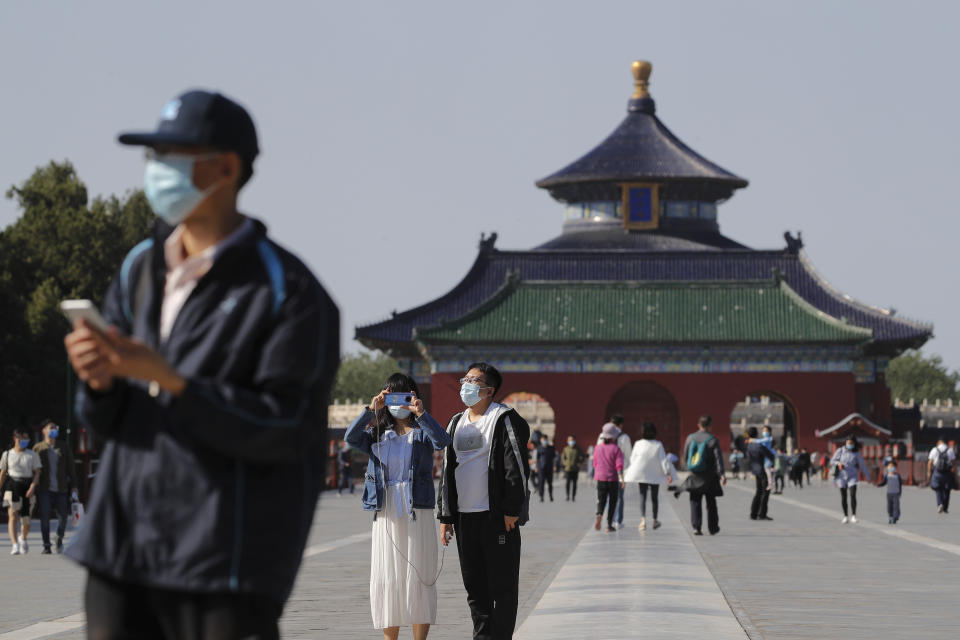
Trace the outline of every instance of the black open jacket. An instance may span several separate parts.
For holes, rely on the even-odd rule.
[[[489,458],[488,484],[490,516],[502,524],[502,515],[519,516],[526,496],[525,478],[529,478],[529,469],[527,444],[530,432],[528,423],[513,409],[508,409],[499,415],[494,429]],[[455,471],[457,464],[453,443],[446,447],[443,472],[441,476],[437,497],[437,518],[441,523],[454,524],[458,521],[458,498]],[[523,468],[519,465],[506,431],[506,418],[509,414],[520,452]],[[448,425],[447,430],[452,443],[462,412],[454,415]]]

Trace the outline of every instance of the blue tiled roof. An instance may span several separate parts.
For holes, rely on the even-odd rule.
[[[719,280],[768,280],[776,271],[798,295],[815,307],[836,318],[845,319],[852,325],[872,329],[875,343],[916,347],[932,336],[932,326],[900,318],[878,309],[864,305],[842,295],[816,273],[803,252],[735,250],[686,252],[606,251],[596,250],[559,251],[555,250],[506,251],[484,248],[463,281],[443,296],[425,305],[400,313],[385,321],[356,328],[356,338],[369,346],[399,345],[412,343],[412,330],[416,327],[427,327],[462,316],[488,299],[503,285],[508,273],[516,272],[522,280],[567,280],[578,281],[601,280],[635,281],[672,280],[702,281]]]

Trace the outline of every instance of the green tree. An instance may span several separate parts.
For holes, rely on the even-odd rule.
[[[955,401],[960,401],[958,386],[960,382],[960,372],[948,370],[940,356],[935,354],[927,356],[918,351],[911,350],[892,360],[886,372],[886,380],[894,398],[899,398],[905,401],[913,398],[918,402],[923,399],[944,399],[951,398]]]
[[[5,311],[0,317],[0,345],[3,355],[0,365],[0,426],[4,432],[15,426],[29,426],[45,416],[62,422],[66,417],[68,372],[62,339],[69,326],[58,310],[59,301],[68,298],[88,298],[100,304],[110,282],[125,255],[133,245],[147,235],[153,214],[141,191],[128,193],[122,200],[114,196],[89,201],[86,188],[71,164],[66,161],[38,168],[26,181],[9,189],[5,196],[15,201],[21,211],[20,217],[0,233],[0,305]]]
[[[365,353],[344,356],[341,360],[333,393],[331,398],[342,402],[354,402],[360,398],[367,402],[380,389],[388,376],[400,370],[397,361],[383,354],[372,355]]]

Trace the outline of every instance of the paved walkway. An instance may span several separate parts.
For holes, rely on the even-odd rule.
[[[680,639],[687,638],[723,640],[747,638],[673,507],[674,498],[668,493],[662,499],[661,509],[662,527],[654,532],[651,521],[645,532],[637,531],[636,506],[628,502],[627,515],[630,525],[614,533],[588,530],[541,599],[516,634],[517,640],[554,640],[589,638],[596,639],[635,637]],[[629,518],[631,505],[634,517]]]
[[[788,492],[771,500],[772,522],[754,522],[747,517],[753,482],[732,480],[720,504],[720,536],[690,536],[686,500],[663,496],[661,530],[638,532],[636,487],[628,493],[626,528],[610,535],[591,530],[594,496],[585,482],[578,502],[532,503],[532,522],[524,528],[518,639],[682,638],[685,634],[713,638],[912,638],[940,638],[960,627],[960,594],[951,577],[960,555],[960,515],[937,515],[931,490],[906,488],[900,525],[886,525],[883,489],[861,486],[858,525],[841,525],[838,492],[828,484]],[[359,509],[359,496],[340,498],[328,493],[320,503],[303,567],[281,622],[283,638],[345,639],[382,637],[371,625],[368,590],[371,518]],[[0,600],[0,640],[82,639],[82,570],[59,556],[39,556],[39,533],[33,531],[29,556],[9,556],[9,542],[0,542]],[[449,548],[439,582],[439,619],[429,635],[432,640],[469,638],[470,622],[454,547]],[[702,623],[709,631],[695,632]]]

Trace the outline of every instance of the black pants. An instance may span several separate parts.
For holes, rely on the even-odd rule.
[[[690,505],[691,524],[694,530],[698,531],[702,531],[702,499],[706,497],[706,502],[708,529],[709,533],[715,533],[719,531],[719,523],[716,496],[693,491],[689,491]]]
[[[553,472],[544,470],[539,472],[538,477],[538,491],[541,502],[544,501],[544,494],[545,484],[548,488],[549,492],[549,499],[553,501]]]
[[[342,492],[343,489],[349,488],[351,494],[354,493],[354,489],[352,475],[350,467],[341,467],[339,471],[340,475],[340,481],[338,485],[338,494]]]
[[[751,505],[750,516],[752,519],[763,518],[767,517],[768,503],[770,494],[768,480],[765,472],[755,475],[756,489]]]
[[[847,488],[840,488],[842,510],[846,517],[848,514],[848,500],[847,495],[849,490],[850,500],[850,510],[854,516],[856,515],[857,503],[857,485],[852,485]]]
[[[44,548],[51,547],[50,535],[50,524],[51,506],[57,511],[58,518],[57,537],[60,540],[64,537],[68,519],[70,515],[69,495],[65,492],[58,492],[42,491],[37,493],[38,506],[41,523],[41,531]]]
[[[607,526],[612,527],[619,494],[619,481],[597,481],[597,488],[598,500],[596,514],[603,515],[605,507],[607,508]]]
[[[264,596],[245,594],[198,594],[145,587],[118,581],[90,572],[87,582],[85,600],[88,640],[275,640],[279,638],[277,622],[282,612],[282,604]]]
[[[566,497],[575,501],[579,471],[567,471],[565,474]]]
[[[518,585],[520,565],[521,539],[519,528],[506,532],[502,516],[491,516],[489,511],[475,513],[461,513],[455,531],[462,577],[474,626],[473,638],[477,640],[506,640],[512,638],[516,621],[518,605]]]
[[[887,494],[887,509],[889,518],[891,518],[896,522],[900,517],[900,494]]]
[[[946,512],[949,508],[950,494],[951,490],[949,486],[945,486],[942,484],[939,488],[935,490],[938,506],[942,506]]]
[[[651,498],[652,514],[653,519],[657,521],[658,515],[658,497],[659,485],[657,484],[639,483],[640,507],[640,511],[641,517],[645,517],[646,513],[646,500],[648,488],[649,489]]]
[[[784,488],[785,484],[784,479],[784,475],[781,473],[774,473],[774,490],[777,491],[782,492]]]

